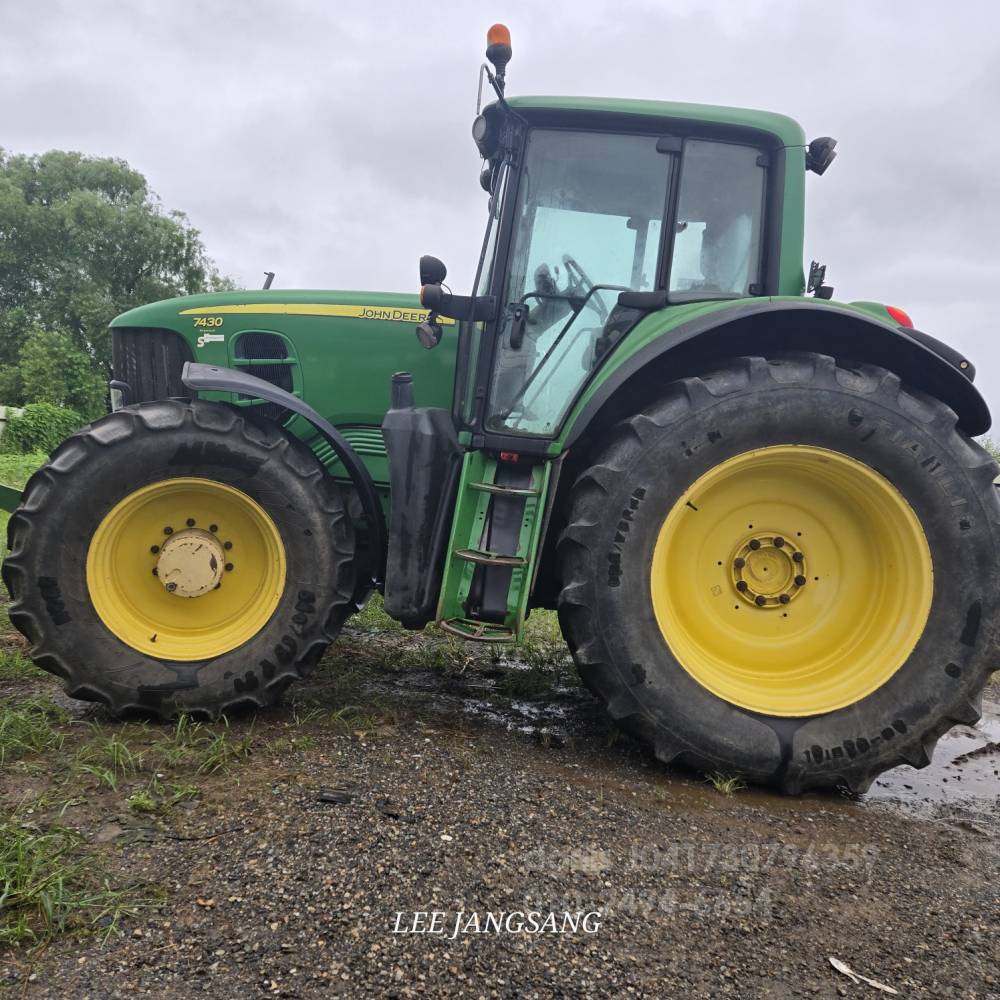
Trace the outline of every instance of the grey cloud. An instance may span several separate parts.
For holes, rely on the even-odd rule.
[[[782,111],[801,121],[808,135],[833,134],[842,154],[826,176],[809,179],[806,254],[825,260],[840,299],[878,298],[907,308],[921,327],[955,344],[976,360],[985,394],[1000,406],[1000,353],[990,318],[1000,264],[995,234],[1000,230],[1000,133],[994,126],[1000,90],[1000,12],[989,2],[876,4],[850,0],[826,7],[763,1],[701,3],[690,1],[551,4],[512,0],[492,10],[448,0],[422,11],[407,3],[331,4],[318,0],[179,3],[39,0],[0,8],[0,146],[29,153],[55,147],[122,156],[145,173],[168,207],[186,210],[224,270],[251,286],[270,268],[283,286],[411,289],[420,252],[433,251],[447,260],[456,291],[471,283],[485,212],[476,154],[469,135],[485,29],[493,16],[511,25],[515,54],[509,73],[511,92],[634,96],[760,107]]]

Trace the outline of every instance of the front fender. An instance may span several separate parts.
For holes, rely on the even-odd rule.
[[[357,492],[368,528],[372,577],[370,584],[376,589],[382,589],[387,558],[387,532],[383,511],[370,473],[351,445],[333,425],[300,399],[273,384],[242,371],[219,366],[185,362],[180,378],[185,386],[194,391],[216,391],[236,393],[273,402],[303,417],[326,439],[346,470]]]
[[[591,428],[601,411],[613,412],[637,392],[639,376],[655,365],[658,382],[699,374],[714,362],[729,357],[801,350],[828,354],[845,361],[875,364],[893,371],[910,386],[943,401],[955,411],[960,429],[972,437],[990,430],[991,418],[987,405],[968,377],[958,353],[925,334],[915,334],[850,306],[815,299],[777,298],[748,300],[699,308],[669,307],[645,317],[618,346],[572,409],[558,441],[559,451],[570,446]]]

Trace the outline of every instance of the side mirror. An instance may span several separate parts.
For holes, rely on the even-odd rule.
[[[820,137],[811,141],[808,145],[806,155],[806,168],[820,176],[826,171],[837,155],[835,148],[838,142],[830,137]]]
[[[447,268],[441,260],[431,255],[422,255],[419,262],[420,285],[439,285],[443,283],[447,275]]]

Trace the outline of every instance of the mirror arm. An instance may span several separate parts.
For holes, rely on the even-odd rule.
[[[457,320],[476,321],[490,321],[496,317],[496,298],[492,296],[461,296],[445,292],[440,285],[424,285],[421,291],[421,301],[424,307],[440,315]]]

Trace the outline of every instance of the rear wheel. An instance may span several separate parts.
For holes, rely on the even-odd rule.
[[[808,355],[775,360],[737,359],[704,378],[676,382],[653,407],[617,427],[573,489],[567,527],[558,545],[563,582],[559,617],[584,678],[622,724],[650,742],[663,761],[682,760],[700,769],[730,771],[792,791],[839,784],[862,791],[877,773],[902,762],[924,766],[937,738],[952,725],[978,719],[980,694],[994,663],[992,642],[998,616],[997,556],[1000,510],[992,483],[997,464],[956,429],[954,413],[938,401],[903,388],[893,374],[871,367],[843,368],[826,356]]]
[[[214,715],[241,704],[261,706],[275,702],[287,685],[309,671],[351,610],[355,577],[352,530],[342,496],[309,450],[267,422],[249,423],[221,404],[167,400],[124,409],[84,429],[64,442],[28,484],[22,504],[9,523],[10,554],[2,572],[12,597],[11,620],[32,642],[31,655],[40,666],[62,677],[71,696],[106,702],[114,712],[135,709],[165,716],[188,710]]]

